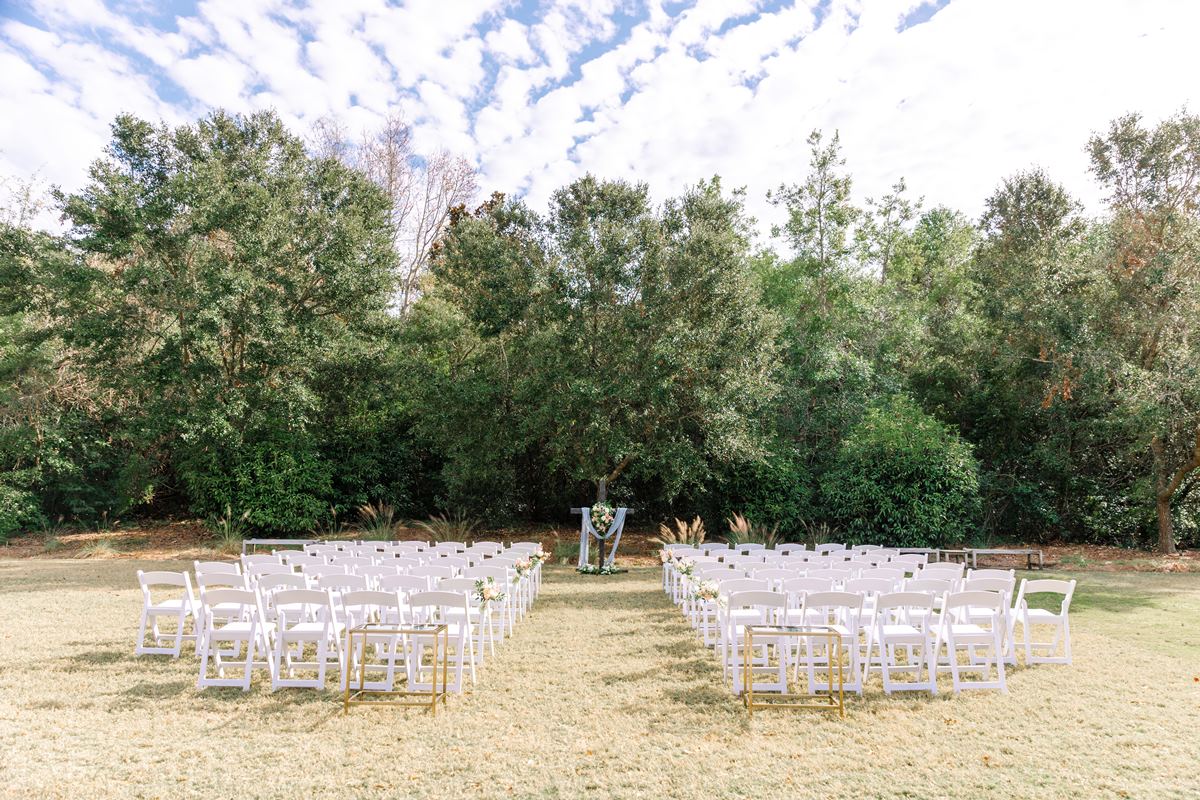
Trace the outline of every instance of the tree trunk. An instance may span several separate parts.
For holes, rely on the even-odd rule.
[[[1156,503],[1159,537],[1159,552],[1166,554],[1174,554],[1176,550],[1173,531],[1173,523],[1171,511],[1171,494],[1160,491],[1156,495]]]
[[[596,502],[597,504],[606,502],[607,494],[607,478],[601,478],[598,483],[597,488],[597,495]],[[604,563],[606,541],[603,537],[598,540],[598,554],[599,556],[598,567],[602,567]],[[606,531],[596,531],[603,536]]]
[[[1159,534],[1159,552],[1166,554],[1173,554],[1177,552],[1174,541],[1171,502],[1177,491],[1190,474],[1200,468],[1200,428],[1197,428],[1193,442],[1191,458],[1172,473],[1166,461],[1166,453],[1162,440],[1157,436],[1152,437],[1150,445],[1154,460],[1156,506]]]

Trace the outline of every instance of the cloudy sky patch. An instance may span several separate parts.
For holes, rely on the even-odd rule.
[[[748,189],[752,211],[767,224],[778,214],[763,199],[768,188],[800,179],[806,170],[805,137],[814,128],[840,131],[859,201],[904,176],[915,194],[974,213],[1001,177],[1025,166],[1040,164],[1094,207],[1097,199],[1082,150],[1088,135],[1127,110],[1158,118],[1194,101],[1197,88],[1191,38],[1200,27],[1200,3],[1178,0],[825,0],[815,2],[768,0],[456,0],[297,2],[278,0],[206,0],[168,3],[145,0],[17,0],[0,6],[0,172],[77,188],[108,139],[108,124],[121,110],[178,124],[219,106],[240,112],[273,107],[301,134],[322,115],[338,115],[353,132],[371,128],[396,110],[413,122],[419,147],[457,151],[479,166],[482,190],[522,194],[540,208],[554,188],[585,172],[648,181],[661,198],[714,173]]]

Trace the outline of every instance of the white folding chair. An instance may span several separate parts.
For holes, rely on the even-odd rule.
[[[201,572],[196,574],[197,602],[196,608],[199,612],[205,593],[211,588],[253,589],[253,587],[246,576],[228,572]],[[201,648],[206,621],[203,612],[195,614],[196,633],[195,652],[198,657],[201,652]]]
[[[1007,605],[1005,597],[1001,593],[986,591],[965,591],[948,594],[945,599],[938,640],[946,649],[948,667],[952,675],[953,691],[958,692],[964,689],[997,689],[1003,693],[1007,693],[1004,663],[1004,619],[1003,610]],[[960,675],[963,671],[980,673],[979,679],[974,681],[963,680]],[[959,664],[960,649],[968,659],[968,664]],[[996,676],[994,680],[987,679],[994,669]]]
[[[1067,581],[1050,579],[1027,580],[1022,579],[1014,609],[1015,618],[1019,618],[1022,623],[1026,664],[1044,663],[1051,664],[1071,664],[1071,652],[1069,618],[1069,608],[1076,585],[1076,580]],[[1037,594],[1056,596],[1060,598],[1058,610],[1029,608],[1029,597]],[[1036,641],[1034,637],[1034,626],[1052,626],[1054,630],[1053,638],[1048,641]],[[1063,655],[1058,655],[1060,644],[1063,649]]]
[[[787,607],[787,598],[784,593],[761,590],[736,591],[729,595],[727,604],[721,611],[722,653],[732,681],[733,694],[740,696],[743,692],[747,659],[754,691],[787,693],[789,639],[785,637],[771,637],[765,634],[754,643],[752,653],[745,650],[746,626],[781,624]],[[768,680],[755,680],[756,675],[766,676]]]
[[[841,640],[842,657],[849,656],[849,664],[842,664],[844,690],[862,694],[863,684],[859,642],[860,642],[863,598],[861,594],[845,591],[807,592],[803,604],[802,615],[806,625],[814,625],[829,629]],[[797,671],[802,664],[806,668],[809,694],[815,694],[821,691],[834,692],[834,676],[839,667],[829,641],[822,637],[804,637],[802,642],[795,642]],[[818,667],[826,672],[827,680],[822,683],[817,680]]]
[[[495,655],[495,642],[494,631],[493,610],[489,604],[480,605],[475,595],[477,578],[457,577],[443,580],[438,585],[438,591],[463,592],[468,597],[468,621],[476,637],[473,655],[481,666],[484,662],[485,651],[490,650],[491,655]]]
[[[291,575],[296,574],[291,566],[278,563],[267,563],[247,566],[246,577],[247,585],[251,586],[256,585],[262,577],[272,575]]]
[[[503,641],[506,636],[510,635],[516,621],[514,594],[516,590],[513,573],[507,567],[500,565],[473,566],[464,571],[463,576],[475,580],[491,580],[504,595],[493,615],[493,622],[498,621],[498,632],[499,640]]]
[[[459,695],[465,690],[464,671],[469,670],[470,683],[475,684],[474,638],[471,630],[468,595],[461,592],[430,591],[412,593],[408,599],[408,607],[416,623],[443,623],[447,625],[450,651],[448,655],[453,665],[455,679],[449,689]],[[425,665],[424,652],[427,647],[432,654],[433,643],[430,637],[413,637],[412,644],[415,649],[408,657],[408,664],[411,671],[409,684],[418,690],[431,687],[435,676],[432,672],[425,680],[424,669]],[[431,664],[432,669],[437,672],[441,665]]]
[[[369,567],[375,564],[374,559],[368,556],[336,556],[331,559],[331,563],[335,565],[347,567],[353,572],[360,567]]]
[[[195,639],[197,633],[186,634],[185,629],[188,618],[194,621],[197,607],[189,575],[185,572],[152,571],[148,572],[137,570],[137,578],[143,597],[143,603],[135,655],[154,654],[165,654],[177,658],[181,653],[183,639]],[[183,590],[172,597],[156,600],[151,593],[158,587],[169,587]],[[159,620],[163,618],[172,619],[175,623],[173,632],[161,630]],[[151,636],[149,645],[146,641],[148,628]],[[193,624],[197,630],[199,625]],[[165,642],[171,643],[168,647]]]
[[[442,579],[455,577],[456,569],[450,565],[430,564],[420,566],[409,569],[407,573],[409,576],[425,578],[431,589],[436,587],[437,583]]]
[[[310,581],[314,583],[322,577],[329,575],[345,575],[350,574],[349,567],[327,564],[318,566],[308,565],[302,567],[302,574],[306,576]]]
[[[367,633],[355,638],[355,649],[350,649],[349,630],[372,622],[401,627],[406,621],[406,606],[398,593],[383,591],[351,591],[342,595],[345,627],[347,636],[342,662],[341,687],[345,689],[348,681],[351,690],[390,691],[394,689],[397,668],[406,666],[406,649],[402,635],[387,633]],[[384,673],[382,678],[373,681],[368,677],[379,672]]]
[[[372,586],[372,588],[376,588],[380,579],[386,576],[391,576],[401,574],[401,569],[396,566],[383,564],[378,566],[360,567],[355,570],[355,574],[368,579]]]
[[[884,594],[877,598],[874,629],[872,633],[870,655],[866,666],[868,670],[877,663],[881,669],[884,692],[890,695],[893,691],[926,690],[936,695],[936,631],[929,625],[934,616],[934,596],[928,593],[903,591]],[[913,679],[906,682],[892,680],[895,673],[910,673],[914,673]],[[909,656],[904,664],[897,660],[897,648],[904,648]],[[923,672],[926,680],[920,679]]]
[[[279,554],[270,554],[242,555],[240,558],[243,570],[243,572],[248,572],[251,567],[266,565],[278,565],[283,563]]]
[[[275,638],[275,657],[272,663],[272,691],[282,688],[325,688],[327,669],[332,666],[340,667],[342,660],[342,634],[345,626],[336,619],[332,596],[328,590],[298,589],[284,589],[275,594],[276,621]],[[296,670],[316,671],[316,675],[310,678],[296,678]],[[312,661],[305,661],[308,645],[316,650]]]
[[[200,607],[204,625],[200,647],[200,669],[197,685],[200,690],[209,687],[237,687],[249,691],[253,669],[264,666],[273,671],[271,640],[275,626],[267,620],[257,591],[243,589],[211,588],[201,594]],[[238,666],[242,671],[241,678],[226,678],[226,666]],[[210,668],[215,668],[218,677],[209,677]],[[246,652],[242,658],[238,657],[242,649]],[[223,644],[230,649],[222,649]]]
[[[196,575],[205,574],[223,574],[242,575],[241,563],[235,562],[211,561],[199,561],[197,560],[193,562],[193,570]]]

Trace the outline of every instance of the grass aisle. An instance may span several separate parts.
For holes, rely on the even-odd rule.
[[[815,714],[760,714],[751,723],[722,684],[719,666],[660,591],[657,568],[639,568],[618,577],[583,577],[562,566],[549,569],[535,610],[484,669],[473,694],[455,699],[435,720],[410,710],[356,709],[342,717],[337,694],[294,689],[271,694],[260,673],[251,692],[195,689],[196,661],[131,656],[140,598],[132,573],[139,567],[181,569],[182,563],[107,561],[0,561],[0,798],[247,797],[845,798],[939,797],[1166,798],[1200,796],[1195,764],[1200,679],[1200,580],[1195,576],[1084,574],[1073,615],[1076,665],[1014,670],[1010,693],[886,697],[873,685],[864,699],[850,699],[845,722]]]

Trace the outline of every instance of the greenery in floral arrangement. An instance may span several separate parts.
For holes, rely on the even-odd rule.
[[[621,574],[628,570],[618,568],[614,565],[599,565],[587,564],[577,568],[577,572],[584,575],[608,575]]]

